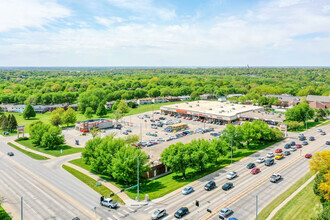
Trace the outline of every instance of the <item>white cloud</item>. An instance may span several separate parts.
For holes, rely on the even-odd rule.
[[[116,23],[120,23],[124,21],[124,19],[120,17],[108,17],[110,18],[96,16],[94,17],[96,21],[96,22],[107,27],[111,27],[112,25]]]
[[[66,17],[70,15],[70,11],[66,8],[58,4],[52,0],[4,0],[0,2],[0,32],[7,31],[14,29],[38,28],[42,28],[43,26],[48,24],[52,22],[56,19]]]
[[[153,16],[155,15],[160,18],[164,20],[168,20],[173,19],[176,15],[175,10],[173,9],[169,9],[155,6],[154,1],[152,0],[108,0],[110,3],[117,7],[130,10],[138,13],[143,16]]]

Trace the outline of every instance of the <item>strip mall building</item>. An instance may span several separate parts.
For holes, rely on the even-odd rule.
[[[250,112],[263,112],[264,108],[259,106],[247,105],[236,104],[232,104],[228,102],[210,101],[192,101],[194,102],[178,103],[176,104],[163,106],[160,108],[162,113],[193,117],[197,117],[203,120],[210,120],[215,122],[219,122],[227,124],[240,119],[242,114]]]

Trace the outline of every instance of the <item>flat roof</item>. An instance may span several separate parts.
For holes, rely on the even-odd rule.
[[[201,101],[196,101],[183,103],[179,103],[171,105],[162,106],[160,109],[166,111],[181,113],[198,116],[208,117],[211,118],[229,120],[233,120],[239,117],[239,114],[255,110],[256,111],[262,111],[264,107],[249,105],[234,104],[227,102],[212,101],[200,100]]]
[[[91,119],[89,120],[76,122],[76,124],[81,123],[87,123],[102,122],[110,122],[113,120],[101,118],[99,119]]]
[[[248,118],[260,120],[264,120],[277,122],[281,122],[285,121],[285,117],[284,113],[277,113],[267,112],[261,111],[263,112],[253,111],[249,111],[251,112],[247,112],[240,115],[241,118]]]

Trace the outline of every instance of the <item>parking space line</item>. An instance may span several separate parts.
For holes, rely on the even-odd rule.
[[[115,215],[113,215],[114,218],[119,219],[119,217]]]
[[[135,212],[135,210],[128,207],[126,208],[133,212],[134,210]]]
[[[123,210],[125,213],[129,214],[129,212],[125,210]]]

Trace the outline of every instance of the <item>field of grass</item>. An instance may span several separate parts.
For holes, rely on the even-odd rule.
[[[36,154],[32,152],[27,151],[9,142],[8,145],[9,145],[14,148],[23,153],[34,159],[39,160],[46,160],[50,158]]]
[[[36,114],[36,117],[32,118],[28,120],[25,120],[22,113],[5,113],[5,115],[12,114],[14,115],[16,119],[19,126],[25,125],[25,129],[24,127],[25,133],[29,133],[29,125],[34,122],[39,120],[45,123],[49,123],[50,117],[51,117],[51,113],[47,112],[48,113],[40,114]],[[161,106],[178,103],[180,102],[171,102],[169,103],[161,103],[144,105],[140,105],[136,108],[132,109],[127,113],[124,115],[126,116],[143,113],[146,112],[159,110]],[[77,121],[81,121],[88,120],[80,111],[77,111]],[[112,112],[107,112],[109,113],[101,118],[107,118],[111,119],[114,118],[114,113]],[[15,131],[9,134],[11,135],[17,135],[17,131]],[[95,113],[92,118],[99,118]],[[3,132],[0,128],[0,135]],[[73,126],[72,124],[68,127]],[[180,101],[183,102],[187,102],[185,101]],[[65,127],[67,126],[62,126]]]
[[[186,179],[182,179],[181,173],[172,173],[154,180],[149,181],[140,185],[140,199],[144,199],[145,195],[148,194],[150,199],[155,199],[163,196],[183,186],[203,177],[224,167],[228,166],[231,162],[230,155],[222,156],[220,165],[211,166],[203,172],[200,172],[193,169],[188,169],[186,175]],[[261,145],[257,145],[252,149],[239,149],[234,151],[233,158],[233,162],[239,161],[241,159],[254,153],[271,145],[275,143],[274,142]],[[83,160],[81,157],[80,159],[76,159],[68,162],[76,165],[81,167],[93,173],[98,175],[102,178],[110,182],[118,187],[122,189],[129,187],[129,186],[119,184],[108,177],[92,171],[89,165],[84,164]],[[125,192],[130,198],[135,199],[137,195],[136,189],[132,189]]]
[[[12,219],[7,213],[1,206],[1,203],[0,205],[0,219],[3,220],[11,220]]]
[[[263,220],[267,218],[273,210],[287,198],[294,192],[310,178],[314,175],[312,172],[310,172],[308,173],[300,179],[288,189],[276,198],[269,204],[263,209],[261,211],[258,215],[258,220]]]
[[[330,120],[328,120],[328,121],[321,125],[319,126],[324,126],[330,124]]]
[[[97,181],[96,181],[90,177],[80,172],[75,169],[65,165],[61,166],[67,171],[94,190],[105,197],[107,197],[114,192],[112,192],[112,191],[103,185],[98,186],[96,185]],[[124,203],[116,194],[115,196],[111,197],[114,201],[120,202],[121,204],[125,204]]]
[[[318,212],[322,211],[322,207],[319,197],[314,194],[313,187],[314,182],[312,181],[301,191],[293,198],[281,209],[280,209],[272,219],[273,220],[288,220],[295,219],[297,220],[310,219],[317,216]]]
[[[34,150],[47,154],[57,157],[76,153],[84,151],[83,150],[83,148],[76,148],[65,145],[64,144],[59,147],[59,149],[53,150],[49,150],[35,146],[35,144],[33,144],[31,140],[20,140],[22,141],[16,141],[22,145]],[[62,148],[62,152],[61,154],[61,150]]]
[[[308,121],[307,124],[307,129],[309,129],[318,125],[324,122],[326,120],[321,120],[317,122],[312,121]],[[306,124],[304,124],[304,127],[300,129],[296,130],[290,130],[290,129],[287,131],[294,132],[298,132],[296,133],[302,132],[306,130]]]

